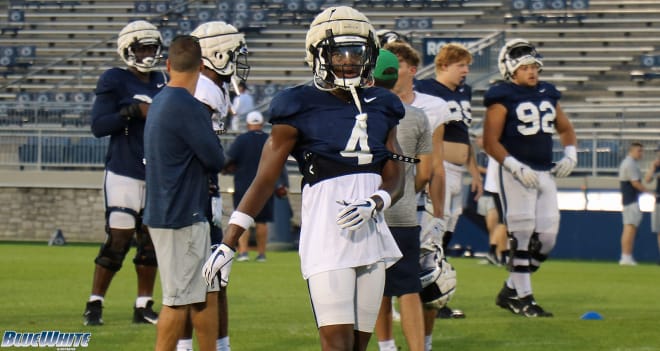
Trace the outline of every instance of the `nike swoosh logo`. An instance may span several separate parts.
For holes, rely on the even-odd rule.
[[[547,90],[544,88],[542,89],[541,90],[540,88],[539,93],[543,93]]]
[[[367,98],[365,97],[364,99],[365,103],[368,103],[375,100],[378,97]]]
[[[158,87],[156,88],[161,88],[166,84],[160,83],[159,82],[156,86]]]
[[[315,173],[313,170],[313,164],[309,166],[308,172],[312,175],[316,174]]]

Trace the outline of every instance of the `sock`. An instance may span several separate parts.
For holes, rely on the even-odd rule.
[[[135,307],[140,308],[145,308],[148,302],[152,300],[152,297],[150,296],[138,296],[135,303]]]
[[[425,351],[431,351],[432,349],[432,335],[426,335],[424,340],[425,344]]]
[[[379,351],[396,351],[398,350],[396,346],[394,338],[389,340],[379,341],[378,343]]]
[[[99,301],[102,303],[104,302],[104,297],[99,295],[92,295],[94,294],[90,295],[88,302]]]
[[[193,351],[193,340],[191,339],[179,339],[176,346],[176,351]]]
[[[490,248],[489,252],[493,255],[496,256],[496,245],[492,244],[491,243]]]
[[[621,254],[621,259],[624,260],[631,260],[633,259],[632,255],[628,254]]]
[[[517,292],[518,297],[525,297],[532,294],[531,279],[531,275],[528,273],[523,273],[511,272],[511,278],[514,283],[515,288]]]
[[[216,350],[219,351],[229,351],[231,350],[229,340],[229,336],[227,336],[216,340]]]

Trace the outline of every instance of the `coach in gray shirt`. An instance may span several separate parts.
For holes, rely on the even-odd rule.
[[[619,265],[633,266],[637,264],[633,257],[633,245],[637,229],[642,219],[642,215],[638,200],[641,193],[648,191],[641,182],[642,176],[638,161],[642,158],[643,152],[643,145],[638,142],[634,142],[629,146],[628,155],[620,164],[618,177],[620,182],[623,209],[622,213],[623,219],[623,229],[621,237],[621,257],[619,261]]]

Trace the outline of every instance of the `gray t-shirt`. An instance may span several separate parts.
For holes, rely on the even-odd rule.
[[[622,202],[623,206],[637,202],[640,192],[632,186],[631,181],[640,181],[642,177],[641,171],[638,163],[635,159],[628,155],[620,164],[618,177],[620,182],[620,186],[622,197]]]
[[[409,105],[404,104],[405,110],[405,115],[397,127],[397,139],[402,151],[403,155],[411,157],[426,154],[432,153],[432,132],[427,118],[423,110]],[[401,199],[389,209],[385,211],[385,218],[388,226],[397,227],[413,227],[417,225],[415,189],[415,164],[409,163],[405,163],[405,182],[404,193]]]

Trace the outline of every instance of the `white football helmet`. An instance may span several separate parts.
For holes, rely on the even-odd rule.
[[[246,42],[243,33],[239,33],[235,27],[222,21],[211,21],[199,25],[191,34],[199,39],[200,46],[201,46],[204,65],[222,76],[231,76],[235,75],[241,80],[247,80],[250,67],[247,62],[247,56],[248,52]]]
[[[117,41],[117,52],[127,66],[136,68],[139,71],[144,73],[153,70],[161,58],[162,44],[163,41],[161,35],[156,26],[144,20],[138,20],[128,23],[120,32]],[[156,46],[155,56],[145,57],[140,60],[135,56],[135,51],[138,46]]]
[[[439,250],[434,253],[433,261],[435,262],[435,267],[424,269],[424,265],[420,277],[423,288],[420,293],[420,297],[425,307],[439,309],[445,306],[449,301],[455,292],[456,286],[456,271],[449,262],[444,259],[444,255],[441,248],[438,247]]]
[[[315,17],[306,36],[306,61],[313,70],[315,85],[321,89],[329,89],[340,88],[349,90],[350,86],[357,87],[367,87],[373,84],[372,70],[375,66],[379,47],[375,31],[367,17],[360,12],[348,6],[329,7]],[[333,56],[340,59],[351,59],[350,63],[345,61],[333,65],[332,60]]]
[[[529,41],[522,39],[511,39],[501,49],[498,56],[498,67],[502,77],[506,80],[510,79],[518,68],[523,65],[528,65],[536,63],[539,67],[539,69],[543,66],[542,57],[536,50],[536,48]]]

